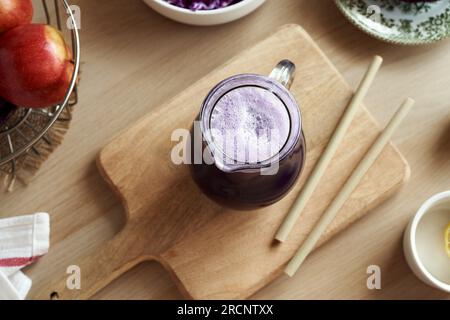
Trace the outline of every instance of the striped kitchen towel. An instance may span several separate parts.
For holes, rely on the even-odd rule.
[[[0,300],[4,299],[24,300],[31,286],[31,280],[20,271],[24,267],[34,262],[48,252],[50,228],[49,223],[49,217],[47,213],[36,213],[38,214],[9,218],[0,220]]]

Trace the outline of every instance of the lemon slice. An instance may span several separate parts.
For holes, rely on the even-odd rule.
[[[450,257],[450,224],[446,227],[445,234],[445,245],[446,251],[448,256]]]

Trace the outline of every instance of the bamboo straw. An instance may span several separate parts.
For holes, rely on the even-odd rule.
[[[372,83],[382,63],[383,59],[379,56],[375,56],[371,64],[365,74],[361,82],[334,133],[329,143],[303,187],[297,199],[294,203],[285,219],[276,234],[275,239],[283,243],[287,238],[318,184],[325,171],[333,157],[345,135]]]
[[[408,98],[400,107],[384,130],[377,139],[365,156],[358,165],[352,174],[348,179],[339,193],[329,206],[314,228],[303,243],[302,245],[285,269],[285,273],[290,276],[293,276],[305,259],[314,248],[321,236],[333,220],[338,212],[362,179],[366,173],[381,153],[396,129],[408,113],[414,104],[414,100]]]

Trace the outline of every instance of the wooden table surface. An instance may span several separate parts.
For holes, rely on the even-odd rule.
[[[71,0],[82,9],[82,77],[79,100],[71,127],[62,146],[54,153],[28,187],[20,187],[10,194],[0,194],[0,217],[45,211],[50,213],[52,226],[50,253],[26,271],[33,279],[35,289],[46,285],[54,272],[64,272],[69,265],[77,264],[77,258],[93,250],[120,230],[124,220],[124,209],[98,173],[95,163],[99,151],[112,137],[160,104],[245,48],[262,39],[284,23],[295,23],[303,26],[354,88],[357,84],[373,54],[381,54],[385,59],[385,64],[366,100],[366,105],[383,126],[406,95],[417,99],[417,105],[395,136],[394,141],[410,163],[412,174],[409,182],[399,193],[312,255],[294,278],[281,277],[255,295],[254,299],[417,299],[442,299],[450,296],[425,285],[412,274],[404,259],[401,242],[403,230],[422,202],[435,193],[450,189],[450,62],[450,40],[423,47],[403,47],[390,45],[373,39],[353,27],[338,11],[331,0],[270,0],[252,15],[228,25],[206,28],[185,26],[168,20],[149,9],[141,0]],[[145,263],[132,270],[96,295],[96,299],[174,299],[182,297],[163,268],[155,263]],[[368,290],[366,286],[368,265],[379,265],[382,272],[382,290]]]

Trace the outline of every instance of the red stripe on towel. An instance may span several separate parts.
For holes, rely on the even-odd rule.
[[[42,256],[32,256],[34,257],[22,258],[10,258],[0,259],[0,267],[20,267],[28,265],[32,263],[41,257]]]

